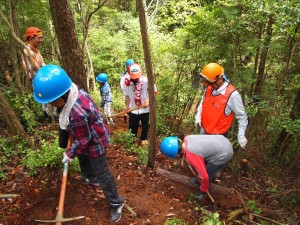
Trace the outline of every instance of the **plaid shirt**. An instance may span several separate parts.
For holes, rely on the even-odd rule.
[[[101,115],[99,110],[94,102],[87,93],[82,90],[79,90],[78,97],[70,112],[69,117],[69,123],[67,126],[67,131],[74,137],[74,141],[71,147],[66,151],[69,158],[73,158],[77,155],[84,154],[94,158],[105,153],[106,149],[109,144],[109,131],[103,122],[103,119]]]

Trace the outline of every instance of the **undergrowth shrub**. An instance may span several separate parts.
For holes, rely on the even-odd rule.
[[[188,223],[187,223],[183,220],[176,218],[170,218],[163,224],[166,225],[188,225]]]
[[[4,93],[5,97],[6,97],[10,104],[10,105],[19,116],[21,122],[26,130],[31,131],[33,131],[35,126],[37,126],[37,118],[41,117],[42,115],[42,105],[34,101],[32,94],[17,92],[13,90],[9,89],[7,89]]]
[[[18,152],[16,148],[16,138],[11,138],[3,136],[4,137],[0,137],[0,163],[1,167],[0,172],[0,180],[5,180],[7,176],[7,172],[5,168],[10,164],[13,158],[15,158]]]
[[[27,150],[23,159],[22,160],[22,165],[27,168],[29,169],[28,174],[30,176],[32,176],[38,174],[40,168],[54,168],[58,166],[62,166],[63,165],[61,161],[63,157],[63,153],[65,152],[65,149],[59,147],[58,144],[58,138],[57,140],[56,138],[54,142],[50,142],[47,140],[42,139],[44,140],[40,140],[40,146],[35,149],[27,149]],[[75,171],[79,171],[79,164],[77,158],[74,159],[70,165],[70,170]]]
[[[124,131],[126,132],[117,132],[115,133],[115,137],[111,137],[111,144],[119,144],[123,146],[124,150],[130,153],[136,154],[140,157],[139,158],[138,162],[142,164],[146,164],[148,159],[148,148],[145,146],[137,146],[134,142],[136,139],[134,135],[129,131]]]

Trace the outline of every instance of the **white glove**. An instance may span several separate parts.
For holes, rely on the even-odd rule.
[[[69,158],[65,152],[64,155],[64,156],[62,160],[62,163],[66,163],[67,162],[72,163],[70,162],[74,159]]]
[[[241,148],[245,149],[248,141],[246,138],[247,137],[243,137],[239,139],[238,138],[238,142]]]

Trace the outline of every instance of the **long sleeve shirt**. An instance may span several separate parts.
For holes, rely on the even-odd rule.
[[[104,154],[109,144],[109,132],[103,121],[101,114],[95,103],[85,91],[80,90],[78,94],[78,98],[73,106],[70,111],[69,118],[69,123],[67,126],[67,131],[74,137],[74,141],[71,147],[67,149],[66,153],[69,158],[73,158],[77,155],[83,154],[94,158]]]
[[[238,132],[237,139],[244,138],[248,123],[248,117],[241,97],[238,91],[236,89],[230,96],[228,100],[227,104],[225,108],[225,115],[229,115],[233,112],[238,122]],[[202,105],[204,100],[205,92],[204,93],[197,109],[197,113],[195,116],[195,121],[201,124]],[[215,90],[213,90],[212,94],[214,95],[225,94],[226,88],[229,84],[229,83],[225,81],[225,82],[219,89]]]
[[[184,149],[185,156],[188,162],[196,171],[201,181],[200,190],[204,192],[208,192],[209,186],[209,178],[208,174],[206,170],[206,163],[211,163],[217,166],[224,165],[231,159],[233,154],[233,150],[232,145],[228,139],[221,135],[187,135],[184,140],[185,144]]]
[[[100,106],[103,107],[104,107],[105,104],[108,103],[112,102],[112,95],[111,91],[110,86],[107,82],[100,88],[101,97],[101,101]]]

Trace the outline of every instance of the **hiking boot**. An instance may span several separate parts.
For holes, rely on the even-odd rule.
[[[201,200],[205,198],[206,194],[204,192],[198,191],[195,195],[195,197],[199,200]]]
[[[122,212],[123,206],[124,208],[125,203],[113,204],[112,202],[110,205],[110,213],[111,217],[110,221],[113,222],[118,222],[121,218]]]
[[[97,187],[101,186],[100,185],[100,183],[96,181],[92,181],[95,179],[91,179],[90,181],[90,179],[85,177],[81,177],[80,181],[82,185],[83,184],[86,185],[91,185]]]
[[[200,184],[198,179],[196,178],[191,178],[191,180],[190,180],[192,184],[193,184],[197,186],[201,185]]]

